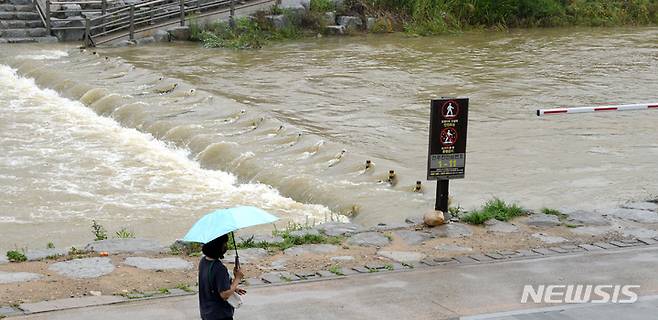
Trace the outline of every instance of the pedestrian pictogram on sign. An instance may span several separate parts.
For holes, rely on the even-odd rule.
[[[456,143],[458,138],[458,134],[455,128],[449,127],[448,128],[444,128],[441,133],[440,141],[443,146],[448,147],[452,146]]]
[[[444,118],[451,119],[456,118],[459,114],[459,104],[455,101],[450,100],[450,101],[445,102],[442,107],[442,113]]]

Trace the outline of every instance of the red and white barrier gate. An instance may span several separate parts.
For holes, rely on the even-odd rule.
[[[654,109],[658,110],[658,103],[652,103],[648,104],[638,104],[616,105],[605,106],[587,107],[562,108],[546,109],[537,109],[537,116],[560,114],[582,113],[586,113],[604,111],[622,111],[641,110],[645,110]]]

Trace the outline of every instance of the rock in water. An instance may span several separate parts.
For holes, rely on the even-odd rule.
[[[443,224],[445,221],[444,215],[442,211],[437,210],[434,210],[430,211],[424,215],[423,220],[425,224],[431,227],[437,226]]]

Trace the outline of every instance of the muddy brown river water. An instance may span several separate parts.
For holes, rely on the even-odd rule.
[[[95,219],[112,231],[125,226],[140,235],[168,242],[180,237],[199,216],[214,208],[244,204],[264,207],[288,221],[315,223],[349,214],[358,223],[398,222],[434,206],[434,184],[425,181],[430,99],[442,96],[471,97],[466,178],[450,183],[454,204],[471,210],[494,196],[531,208],[594,209],[658,195],[658,111],[644,111],[536,117],[536,108],[614,103],[658,102],[658,28],[524,30],[496,33],[483,32],[425,38],[394,35],[311,39],[275,44],[253,52],[203,48],[192,43],[98,50],[98,56],[63,45],[1,46],[0,56],[0,249],[43,246],[50,240],[59,246],[83,243],[91,239],[90,222]],[[400,179],[394,187],[380,182],[392,168]],[[410,192],[416,180],[424,181],[425,194]],[[375,162],[373,171],[363,171],[366,159]]]

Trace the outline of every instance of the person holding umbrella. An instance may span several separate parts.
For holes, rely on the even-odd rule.
[[[196,222],[183,239],[183,241],[204,243],[202,250],[204,255],[201,259],[199,266],[199,294],[200,312],[202,320],[232,320],[235,308],[241,304],[240,295],[244,295],[246,291],[238,287],[244,276],[241,270],[237,248],[233,231],[256,225],[275,222],[278,218],[258,208],[252,207],[238,207],[234,208],[217,210],[206,215]],[[233,234],[233,245],[235,249],[235,259],[234,278],[231,280],[228,270],[221,261],[228,250],[229,233]]]
[[[234,307],[228,301],[234,294],[243,295],[247,292],[238,286],[244,277],[239,265],[236,264],[233,272],[234,278],[231,280],[227,269],[220,259],[224,259],[224,255],[228,250],[228,235],[223,235],[218,238],[204,244],[202,250],[204,255],[201,259],[199,266],[199,300],[201,320],[226,320],[233,319]]]

